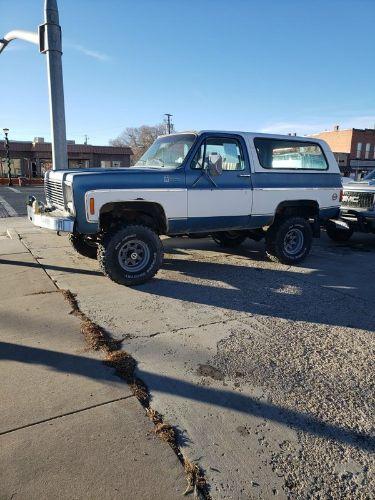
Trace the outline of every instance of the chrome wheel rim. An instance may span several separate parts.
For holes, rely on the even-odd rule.
[[[126,241],[120,248],[118,252],[118,260],[120,265],[125,271],[130,272],[138,272],[144,268],[147,264],[149,260],[150,256],[150,251],[147,245],[143,241],[136,239],[131,239],[133,240]]]
[[[304,234],[300,229],[296,228],[291,228],[286,234],[284,238],[284,246],[286,253],[291,255],[295,255],[299,253],[302,249],[304,244]]]

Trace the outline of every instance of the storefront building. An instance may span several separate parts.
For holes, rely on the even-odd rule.
[[[43,138],[35,138],[33,142],[15,141],[10,141],[11,175],[14,177],[19,177],[34,178],[43,177],[45,172],[52,168],[52,162],[51,143],[46,143]],[[101,146],[96,146],[85,144],[77,144],[73,141],[68,141],[68,168],[74,169],[81,168],[97,167],[108,168],[125,168],[130,167],[130,159],[132,152],[129,147]],[[6,155],[5,145],[4,141],[0,141],[0,177],[6,177],[8,170]]]

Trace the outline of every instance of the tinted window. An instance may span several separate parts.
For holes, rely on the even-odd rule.
[[[262,138],[255,138],[254,142],[260,164],[263,168],[272,169],[295,169],[318,170],[326,170],[328,167],[326,159],[322,150],[318,144],[313,143],[289,140],[285,140]]]
[[[191,165],[192,168],[198,169],[207,168],[210,155],[220,155],[222,159],[222,171],[236,171],[244,169],[244,161],[241,147],[238,141],[233,138],[208,138],[203,142],[196,155]]]

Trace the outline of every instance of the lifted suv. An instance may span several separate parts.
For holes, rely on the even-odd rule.
[[[116,282],[126,285],[140,284],[154,276],[162,264],[163,252],[160,236],[210,234],[220,246],[237,246],[248,237],[258,240],[265,238],[267,254],[272,259],[287,264],[294,264],[303,260],[309,253],[313,236],[319,236],[320,226],[338,215],[341,184],[339,170],[331,151],[324,141],[306,138],[239,132],[203,131],[174,134],[159,137],[133,168],[124,169],[97,169],[50,171],[45,176],[46,207],[33,198],[29,202],[28,215],[35,225],[70,232],[72,245],[81,254],[98,258],[103,273]]]

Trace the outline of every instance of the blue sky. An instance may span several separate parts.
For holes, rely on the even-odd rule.
[[[166,112],[173,113],[176,130],[208,129],[249,130],[305,134],[332,127],[336,123],[344,127],[373,127],[375,122],[375,35],[375,0],[95,0],[59,0],[60,18],[63,29],[65,98],[68,137],[82,143],[86,133],[91,144],[106,144],[126,127],[158,123]],[[35,46],[16,40],[0,57],[0,128],[10,127],[12,139],[29,140],[36,136],[50,137],[45,58]],[[0,35],[16,28],[32,30],[42,21],[44,0],[0,0]]]

